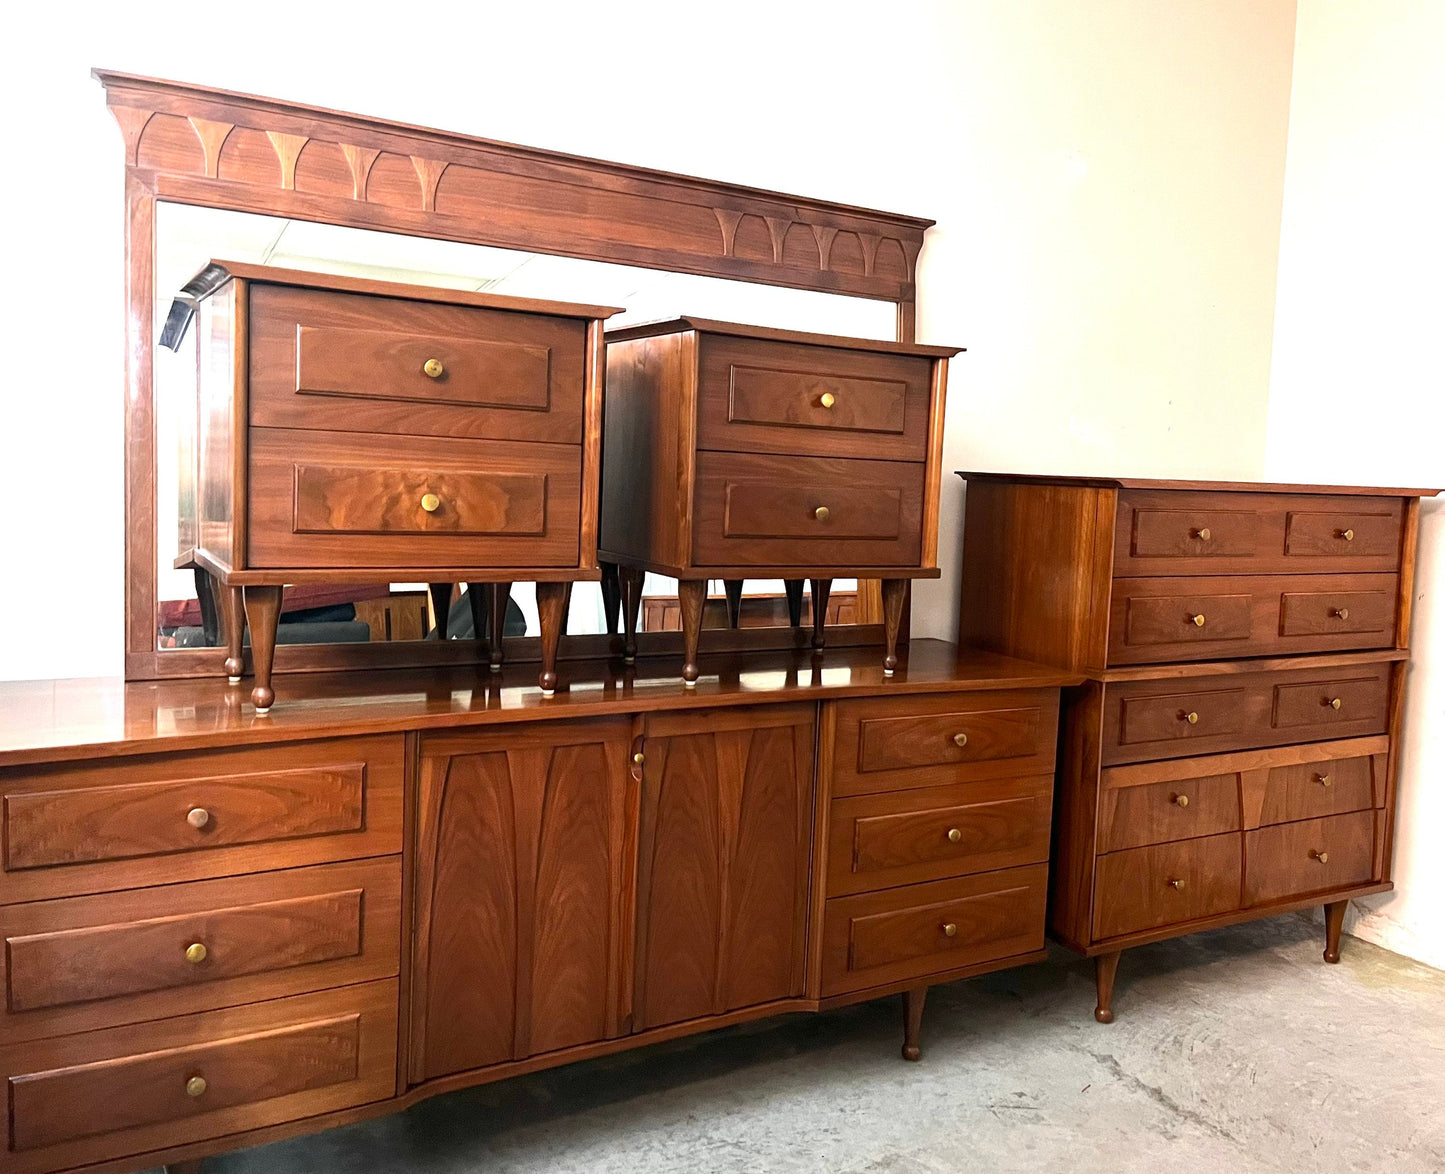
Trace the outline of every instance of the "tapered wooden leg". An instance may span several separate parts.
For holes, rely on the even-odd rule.
[[[697,660],[707,587],[707,580],[681,580],[678,584],[678,594],[684,638],[684,650],[685,656],[682,674],[685,687],[695,687],[699,672]]]
[[[200,1174],[202,1167],[202,1159],[194,1159],[189,1161],[167,1164],[164,1168],[166,1174]]]
[[[1326,946],[1323,956],[1325,962],[1334,964],[1340,961],[1340,944],[1342,933],[1344,916],[1348,905],[1348,901],[1329,902],[1324,906],[1326,922]]]
[[[624,634],[624,664],[634,664],[637,653],[637,632],[641,606],[642,592],[645,574],[642,570],[630,567],[622,567],[620,572]]]
[[[500,673],[504,658],[503,646],[506,616],[510,600],[512,583],[495,583],[492,590],[490,616],[489,663],[491,672]]]
[[[539,582],[536,586],[541,633],[543,667],[539,677],[539,683],[544,696],[553,696],[558,680],[556,669],[557,657],[561,637],[564,631],[572,586],[571,582]]]
[[[282,586],[246,586],[242,594],[246,618],[251,634],[254,675],[254,683],[251,696],[258,715],[269,711],[275,697],[271,684],[277,629],[281,609],[283,590]]]
[[[802,606],[804,581],[800,579],[784,580],[790,624],[794,629],[802,626]]]
[[[1094,1016],[1098,1022],[1107,1024],[1113,1022],[1112,998],[1115,979],[1121,955],[1120,951],[1098,955],[1095,960],[1097,1003]]]
[[[828,602],[832,583],[832,579],[811,579],[810,595],[813,617],[813,626],[812,647],[821,650],[826,642],[825,630]]]
[[[434,618],[434,625],[438,639],[445,641],[448,637],[448,623],[453,585],[449,583],[432,583],[428,585]]]
[[[468,583],[466,593],[473,624],[473,638],[483,646],[489,648],[491,603],[492,585],[481,583]]]
[[[601,579],[600,587],[607,635],[616,635],[619,629],[619,619],[621,607],[621,585],[619,567],[615,564],[604,562],[600,563]]]
[[[219,584],[207,570],[201,567],[195,567],[193,574],[198,604],[200,610],[203,642],[206,647],[216,647],[219,642],[219,624],[217,594],[221,589]]]
[[[220,586],[218,590],[218,601],[226,644],[226,657],[222,665],[231,685],[240,683],[244,667],[242,654],[245,625],[242,588],[238,586]]]
[[[908,580],[902,579],[884,579],[882,583],[882,591],[885,632],[885,655],[883,665],[884,676],[893,676],[898,662],[896,651],[904,604],[907,596]]]
[[[921,1059],[920,1039],[921,1035],[921,1024],[926,996],[928,988],[924,986],[903,991],[903,1000],[905,1023],[904,1041],[901,1054],[904,1060],[915,1062]]]
[[[725,580],[724,585],[729,626],[730,630],[740,628],[742,589],[743,591],[744,580]]]

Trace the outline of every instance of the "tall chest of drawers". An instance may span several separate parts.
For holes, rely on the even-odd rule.
[[[1066,696],[1062,722],[1049,923],[1055,937],[1096,960],[1099,1021],[1111,1022],[1114,978],[1124,948],[1192,931],[1317,904],[1326,908],[1326,961],[1337,961],[1344,912],[1349,899],[1391,889],[1396,754],[1408,644],[1418,499],[1436,491],[961,474],[967,482],[960,639],[1076,669],[1089,679]]]

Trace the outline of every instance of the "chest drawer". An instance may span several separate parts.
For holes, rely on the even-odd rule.
[[[1244,899],[1246,905],[1264,904],[1310,893],[1368,883],[1375,878],[1374,857],[1377,813],[1372,810],[1259,828],[1245,834],[1246,860]]]
[[[1095,939],[1105,939],[1225,913],[1239,908],[1242,867],[1242,836],[1231,833],[1130,849],[1101,856],[1097,861],[1095,888]]]
[[[1031,953],[1043,948],[1047,866],[1040,864],[962,878],[832,899],[826,903],[822,950],[822,994],[826,996]]]
[[[1404,503],[1400,498],[1347,495],[1314,495],[1135,489],[1120,491],[1115,530],[1114,575],[1121,577],[1143,576],[1397,571],[1400,566]]]
[[[927,453],[931,362],[926,358],[704,334],[700,343],[697,440],[699,449],[923,462]]]
[[[835,734],[832,767],[832,795],[837,796],[902,790],[983,779],[1022,778],[1052,773],[1057,740],[1058,690],[1043,689],[859,699],[835,702]]]
[[[1118,780],[1122,785],[1112,785],[1107,775],[1100,796],[1099,851],[1108,852],[1241,830],[1241,811],[1238,775],[1232,772],[1153,782],[1137,782],[1137,777]]]
[[[1052,777],[1047,777],[986,781],[833,800],[830,814],[827,892],[833,896],[1047,861],[1051,823]]]
[[[8,1172],[32,1174],[140,1154],[159,1148],[308,1117],[392,1096],[396,1086],[397,985],[391,980],[270,1002],[0,1048],[0,1067],[6,1079],[9,1113],[3,1116]]]
[[[1383,747],[1376,752],[1347,757],[1332,757],[1323,753],[1307,761],[1271,767],[1267,770],[1256,823],[1264,825],[1285,823],[1381,807],[1384,802],[1387,753]]]
[[[401,852],[403,736],[393,735],[286,744],[271,747],[120,759],[108,763],[13,769],[0,772],[4,833],[4,870],[0,877],[0,904],[128,888]]]
[[[918,567],[922,554],[923,464],[710,452],[697,453],[693,519],[693,561],[699,566],[853,566]]]
[[[581,444],[582,438],[586,324],[583,319],[257,283],[250,290],[250,420],[254,426]]]
[[[400,856],[380,859],[0,907],[5,1002],[0,1041],[48,1036],[243,1003],[397,975],[399,954]]]

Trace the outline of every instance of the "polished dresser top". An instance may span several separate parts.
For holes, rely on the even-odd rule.
[[[1167,490],[1322,495],[1352,495],[1392,497],[1433,497],[1443,491],[1438,488],[1415,488],[1233,481],[1166,479],[1077,475],[1049,475],[986,471],[958,470],[955,474],[965,481],[1001,481],[1010,483],[1132,490]]]

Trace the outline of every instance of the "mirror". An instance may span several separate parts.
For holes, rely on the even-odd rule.
[[[155,344],[175,293],[211,258],[489,293],[626,307],[607,323],[611,327],[689,314],[721,320],[881,340],[895,338],[895,306],[891,302],[495,248],[161,201],[155,214]],[[194,329],[177,352],[153,346],[157,441],[156,512],[158,565],[157,648],[216,647],[221,643],[215,601],[207,598],[206,576],[177,561],[193,542],[180,528],[177,496],[195,444],[183,424],[190,414],[179,409],[196,395],[197,343]],[[287,593],[277,642],[285,644],[401,641],[437,638],[438,623],[425,583],[382,584],[292,588]],[[785,585],[779,580],[748,580],[743,586],[740,627],[772,627],[790,623]],[[835,579],[829,601],[828,623],[877,622],[876,585]],[[680,630],[675,580],[649,574],[644,584],[640,631]],[[607,631],[600,585],[578,582],[573,590],[566,631],[573,635]],[[514,584],[505,628],[508,636],[537,635],[539,624],[533,583]],[[450,639],[472,636],[471,604],[460,584],[454,588],[445,627]],[[729,626],[724,583],[710,583],[705,627]],[[802,604],[803,624],[811,623],[807,598]]]

